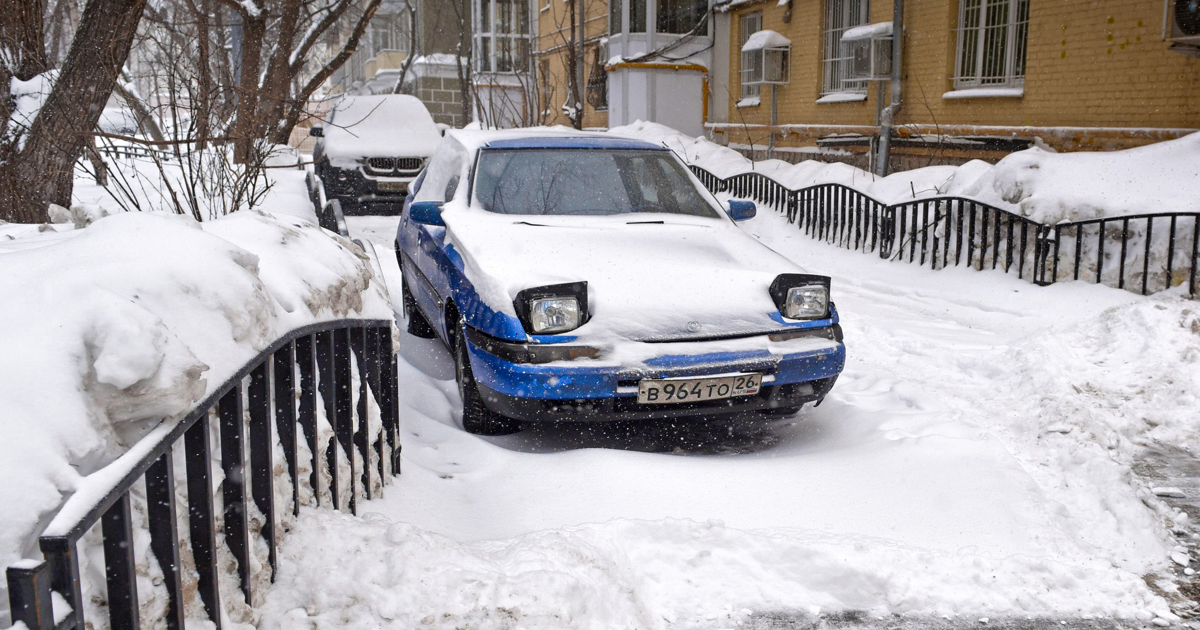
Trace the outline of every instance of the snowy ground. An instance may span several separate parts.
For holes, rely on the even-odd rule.
[[[934,272],[816,243],[766,212],[745,228],[812,271],[831,275],[850,356],[845,374],[822,406],[785,420],[751,425],[692,423],[539,427],[499,439],[474,437],[461,431],[450,355],[437,343],[403,335],[401,350],[403,474],[384,499],[368,503],[362,519],[326,511],[307,511],[280,548],[280,580],[266,597],[260,628],[486,627],[491,628],[680,628],[935,625],[1022,624],[1128,627],[1179,622],[1169,609],[1171,556],[1191,562],[1167,529],[1186,526],[1186,517],[1156,499],[1128,468],[1148,443],[1194,449],[1200,428],[1194,412],[1200,384],[1200,312],[1195,302],[1168,295],[1150,298],[1075,282],[1042,289],[999,273],[952,269]],[[401,295],[391,245],[397,218],[349,218],[352,233],[376,242],[394,296]]]

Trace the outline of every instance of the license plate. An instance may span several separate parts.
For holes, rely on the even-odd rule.
[[[670,404],[705,401],[755,395],[761,389],[762,375],[757,373],[745,373],[718,377],[696,378],[682,378],[651,380],[640,380],[638,388],[638,404]]]
[[[377,181],[377,190],[385,192],[404,192],[407,188],[407,182],[381,181]]]

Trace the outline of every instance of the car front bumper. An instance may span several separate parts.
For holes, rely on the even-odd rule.
[[[366,212],[373,214],[399,214],[408,193],[408,188],[413,178],[393,178],[387,181],[364,176],[359,169],[343,169],[327,165],[323,170],[323,181],[328,199],[341,199],[344,204],[350,203],[344,210],[348,214],[360,214]]]
[[[660,356],[634,366],[608,365],[592,360],[563,361],[547,364],[516,362],[496,356],[468,337],[468,349],[473,373],[488,408],[507,417],[532,422],[659,419],[688,416],[710,416],[758,412],[799,407],[806,403],[820,401],[830,390],[844,366],[845,350],[838,327],[829,330],[835,339],[789,352],[767,349]],[[637,399],[638,382],[643,379],[711,376],[743,372],[763,373],[763,383],[758,395],[699,402],[668,404],[638,404]]]

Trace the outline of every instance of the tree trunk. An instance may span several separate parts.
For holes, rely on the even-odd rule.
[[[5,57],[3,63],[7,64],[12,76],[25,82],[47,69],[43,32],[43,24],[45,8],[45,0],[0,0],[0,47]]]
[[[74,164],[83,154],[128,55],[146,0],[88,0],[79,28],[57,81],[26,136],[22,149],[13,151],[9,159],[0,164],[0,219],[21,222],[46,222],[49,203],[70,207]]]
[[[256,116],[258,108],[259,91],[258,78],[261,73],[262,52],[266,31],[266,19],[263,15],[253,16],[243,13],[242,18],[243,31],[241,67],[237,79],[237,105],[233,133],[235,141],[235,162],[241,164],[249,163],[257,128]]]
[[[286,144],[290,137],[290,133],[306,110],[306,106],[313,93],[339,68],[345,64],[354,53],[371,20],[381,4],[382,0],[370,0],[368,3],[341,51],[331,59],[295,94],[282,114],[282,118],[270,121],[271,130],[269,139],[276,144]],[[294,65],[293,76],[302,68],[302,64]]]

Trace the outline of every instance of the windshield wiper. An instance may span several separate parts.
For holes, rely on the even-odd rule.
[[[662,224],[666,223],[662,220],[652,220],[648,221],[632,221],[626,222],[627,225],[644,224]]]

